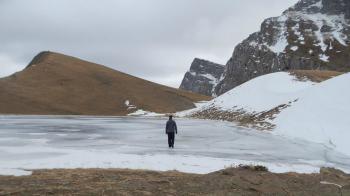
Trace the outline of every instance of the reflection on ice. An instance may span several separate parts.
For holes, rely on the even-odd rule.
[[[317,172],[319,167],[326,166],[338,168],[350,172],[350,158],[323,145],[295,139],[283,138],[270,133],[244,129],[237,127],[230,123],[198,120],[177,119],[179,133],[176,137],[175,149],[168,149],[164,126],[166,119],[156,118],[135,118],[59,116],[0,116],[0,174],[15,174],[19,175],[28,174],[24,170],[47,168],[129,168],[161,170],[169,170],[176,169],[181,171],[197,173],[206,173],[221,169],[236,164],[262,164],[268,166],[271,171],[280,172],[292,171],[303,172]]]

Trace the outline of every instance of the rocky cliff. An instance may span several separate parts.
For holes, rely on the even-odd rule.
[[[219,82],[222,75],[224,71],[224,65],[217,64],[209,61],[196,58],[195,58],[191,65],[190,70],[186,73],[182,82],[180,88],[181,89],[201,94],[210,96],[214,96],[215,95],[214,90],[217,85]]]
[[[301,69],[306,70],[313,69],[343,71],[350,71],[350,0],[301,0],[295,5],[287,10],[280,16],[267,19],[262,23],[260,31],[252,34],[245,40],[236,46],[232,56],[227,63],[222,79],[215,89],[215,93],[219,95],[255,77],[269,73],[279,71],[295,69]]]

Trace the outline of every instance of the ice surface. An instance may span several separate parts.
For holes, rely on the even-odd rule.
[[[24,175],[29,174],[28,170],[51,168],[125,168],[158,170],[162,171],[175,169],[181,171],[193,173],[207,173],[238,164],[261,164],[267,166],[271,171],[278,172],[296,171],[309,173],[316,172],[323,166],[336,167],[350,172],[350,157],[334,151],[326,146],[299,139],[292,139],[267,133],[237,127],[230,123],[200,120],[176,119],[180,133],[176,136],[175,149],[167,149],[167,139],[164,128],[167,118],[99,117],[57,116],[0,116],[0,175]]]

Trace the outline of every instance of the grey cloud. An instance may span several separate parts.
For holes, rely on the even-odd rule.
[[[296,2],[296,0],[222,0],[218,1],[210,0],[108,0],[104,1],[90,0],[30,0],[26,1],[16,0],[2,0],[0,4],[0,46],[0,76],[4,76],[14,70],[19,70],[25,66],[35,54],[43,50],[56,51],[103,64],[124,72],[175,87],[181,82],[182,76],[189,66],[194,57],[198,56],[224,64],[229,58],[235,45],[259,28],[261,21],[265,18],[278,15],[285,9]]]

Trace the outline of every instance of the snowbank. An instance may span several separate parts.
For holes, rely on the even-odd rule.
[[[350,154],[350,143],[347,138],[350,138],[350,122],[349,118],[350,114],[350,91],[349,87],[350,81],[350,73],[336,77],[318,84],[308,81],[299,81],[294,76],[284,72],[279,72],[262,76],[254,79],[243,84],[207,103],[193,110],[181,113],[179,114],[189,114],[204,110],[213,107],[222,111],[234,111],[241,110],[248,113],[258,113],[268,111],[283,104],[290,105],[280,112],[275,114],[275,120],[267,119],[265,120],[272,123],[276,126],[274,133],[285,136],[294,138],[295,137],[323,144],[349,156]]]
[[[155,113],[156,112],[145,111],[141,109],[138,109],[138,110],[132,113],[128,114],[128,116],[137,116],[152,117],[156,117],[165,116],[165,114]]]
[[[240,109],[242,109],[247,112],[255,112],[257,113],[269,110],[283,104],[293,101],[299,98],[298,92],[302,91],[309,88],[315,84],[315,83],[308,81],[302,81],[298,80],[293,76],[285,72],[278,72],[258,77],[245,83],[208,102],[202,102],[197,104],[195,109],[193,109],[177,113],[178,116],[184,116],[209,108],[214,107],[223,111],[230,111]]]
[[[299,101],[295,103],[290,107],[282,111],[273,122],[277,125],[276,132],[280,134],[307,139],[312,141],[326,144],[345,154],[350,155],[350,144],[349,140],[350,136],[350,90],[349,86],[350,82],[350,73],[348,73],[323,82],[314,86],[306,91],[299,93]]]
[[[208,103],[208,105],[212,105],[223,110],[230,110],[236,108],[241,108],[249,112],[260,112],[272,109],[282,104],[286,104],[290,101],[293,101],[299,98],[297,91],[298,92],[302,91],[311,87],[314,83],[308,81],[304,82],[298,80],[293,76],[288,73],[284,72],[278,72],[259,77],[245,83],[222,95]]]

